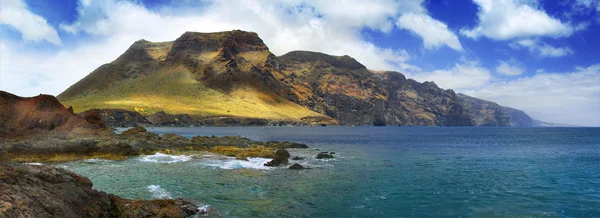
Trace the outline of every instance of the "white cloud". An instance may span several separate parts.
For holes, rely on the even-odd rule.
[[[419,36],[423,39],[424,47],[428,49],[436,48],[445,45],[451,48],[459,51],[463,50],[462,46],[459,41],[458,37],[452,32],[448,29],[447,25],[439,21],[434,19],[427,15],[423,13],[416,14],[411,12],[401,15],[396,24],[398,27],[409,30]]]
[[[478,24],[472,29],[462,29],[461,33],[466,36],[473,38],[477,38],[483,36],[496,40],[507,40],[517,38],[532,37],[549,36],[555,38],[569,36],[574,32],[574,28],[568,23],[563,23],[558,19],[550,16],[543,11],[523,1],[515,0],[472,0],[479,6],[478,19]]]
[[[107,1],[80,1],[78,8],[78,20],[60,25],[61,29],[76,35],[84,33],[91,35],[90,39],[77,40],[73,46],[60,49],[56,52],[44,52],[23,50],[17,45],[5,42],[0,69],[2,81],[0,88],[21,95],[36,95],[40,93],[58,94],[102,64],[110,62],[118,57],[135,41],[143,38],[152,41],[173,41],[186,31],[209,32],[224,31],[239,29],[257,32],[275,55],[282,55],[293,50],[306,50],[322,52],[334,55],[350,55],[371,69],[378,70],[420,70],[406,62],[411,58],[405,50],[378,47],[372,43],[363,40],[358,26],[362,25],[385,31],[393,20],[389,16],[395,16],[391,9],[401,11],[396,2],[386,0],[369,2],[369,6],[347,12],[331,12],[335,7],[350,6],[345,4],[325,4],[320,1],[288,1],[275,3],[271,1],[214,1],[199,9],[187,8],[187,13],[170,13],[162,14],[156,11],[150,11],[143,6],[130,1],[105,0]]]
[[[501,105],[522,109],[534,118],[544,121],[557,123],[596,126],[600,126],[600,64],[596,64],[588,67],[577,67],[574,72],[558,73],[539,73],[531,76],[509,81],[497,82],[478,89],[464,90],[462,92],[469,95],[493,101]]]
[[[47,22],[44,18],[29,11],[24,0],[2,0],[0,3],[0,24],[4,24],[9,26],[20,32],[24,41],[31,41],[35,42],[46,41],[55,45],[63,45],[55,29],[47,23]]]
[[[522,48],[526,48],[532,53],[534,53],[541,57],[560,57],[575,54],[569,47],[554,47],[538,40],[527,39],[523,39],[509,44],[512,48],[517,49]]]
[[[499,61],[499,63],[496,69],[497,72],[508,76],[514,76],[521,75],[524,71],[524,69],[518,66],[512,66],[506,62],[504,61]]]
[[[454,65],[452,68],[447,69],[437,70],[429,72],[425,72],[410,74],[411,77],[420,82],[431,81],[435,82],[439,87],[447,89],[461,89],[478,88],[488,83],[492,78],[491,73],[486,69],[476,64],[478,63],[462,63]]]

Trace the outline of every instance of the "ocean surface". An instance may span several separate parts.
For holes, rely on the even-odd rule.
[[[159,154],[132,158],[125,161],[92,160],[63,164],[59,166],[91,178],[96,189],[128,198],[152,199],[157,198],[186,198],[228,217],[600,217],[600,128],[540,128],[386,127],[202,127],[198,128],[149,128],[158,134],[175,133],[190,137],[197,135],[215,136],[238,135],[261,141],[290,141],[306,143],[311,149],[290,149],[292,156],[304,156],[305,160],[293,161],[313,169],[296,171],[285,168],[268,168],[261,165],[270,159],[253,158],[246,162],[206,153],[194,157]],[[315,155],[321,151],[333,151],[336,158],[329,160],[315,160]]]

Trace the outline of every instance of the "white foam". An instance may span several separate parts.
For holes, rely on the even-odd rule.
[[[147,186],[147,188],[150,193],[152,193],[153,198],[162,199],[172,199],[171,194],[167,191],[163,189],[158,185],[151,185]]]
[[[38,165],[36,166],[44,165],[44,164],[37,162],[32,162],[30,163],[25,163],[23,164],[32,165]]]
[[[198,207],[199,213],[204,214],[208,213],[211,209],[211,206],[209,205],[203,205],[205,206]]]
[[[181,155],[170,155],[159,153],[157,153],[153,155],[144,155],[139,157],[138,160],[143,162],[158,163],[169,163],[185,162],[191,160],[192,158],[191,156]]]
[[[242,168],[257,169],[269,169],[271,168],[263,165],[273,159],[263,158],[248,158],[247,157],[248,161],[244,160],[231,159],[227,160],[211,160],[206,162],[205,165],[209,166],[216,167],[223,169],[238,169]]]

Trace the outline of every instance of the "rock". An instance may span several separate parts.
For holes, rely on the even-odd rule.
[[[267,147],[273,147],[282,149],[297,148],[303,149],[310,148],[305,144],[290,142],[284,141],[286,142],[276,142],[270,141],[272,142],[266,142],[265,145]]]
[[[96,112],[101,118],[107,126],[116,127],[134,127],[140,125],[149,125],[150,123],[144,116],[139,113],[134,111],[130,111],[122,109],[92,109],[87,111],[79,113],[80,116],[84,117],[88,114]]]
[[[287,164],[288,163],[288,159],[290,156],[289,152],[287,150],[283,149],[278,149],[275,153],[273,160],[270,161],[264,164],[264,166],[274,167]]]
[[[96,111],[92,111],[84,116],[84,118],[88,123],[95,124],[102,126],[104,126],[104,122],[100,116]],[[72,108],[69,110],[72,111]]]
[[[91,123],[85,120],[84,118],[72,113],[69,109],[64,107],[54,96],[46,95],[41,95],[33,97],[20,97],[4,91],[0,91],[0,125],[0,130],[4,129],[6,131],[0,131],[0,138],[9,138],[18,137],[21,135],[41,130],[61,131],[62,132],[93,133],[107,132],[111,131],[99,123]]]
[[[130,135],[135,135],[139,133],[147,132],[147,131],[144,127],[140,126],[136,126],[138,127],[135,127],[125,131],[122,133],[120,134],[123,135],[127,136]]]
[[[306,169],[306,168],[299,164],[293,164],[293,165],[289,167],[289,169],[294,170],[299,170]]]
[[[188,217],[200,214],[197,206],[182,199],[148,200],[130,200],[91,189],[93,185],[89,179],[66,170],[47,165],[29,165],[12,163],[0,165],[0,217],[160,217]]]
[[[323,159],[334,158],[334,156],[330,153],[326,152],[323,152],[319,153],[316,157],[316,159]]]
[[[291,159],[293,160],[302,160],[305,158],[297,156],[293,158]]]

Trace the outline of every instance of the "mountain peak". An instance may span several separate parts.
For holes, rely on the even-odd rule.
[[[306,51],[292,51],[280,57],[283,61],[284,60],[291,62],[316,62],[321,61],[330,65],[337,68],[347,69],[351,70],[358,69],[366,69],[366,67],[357,61],[353,58],[347,55],[339,56],[335,56],[322,53],[318,52]]]

